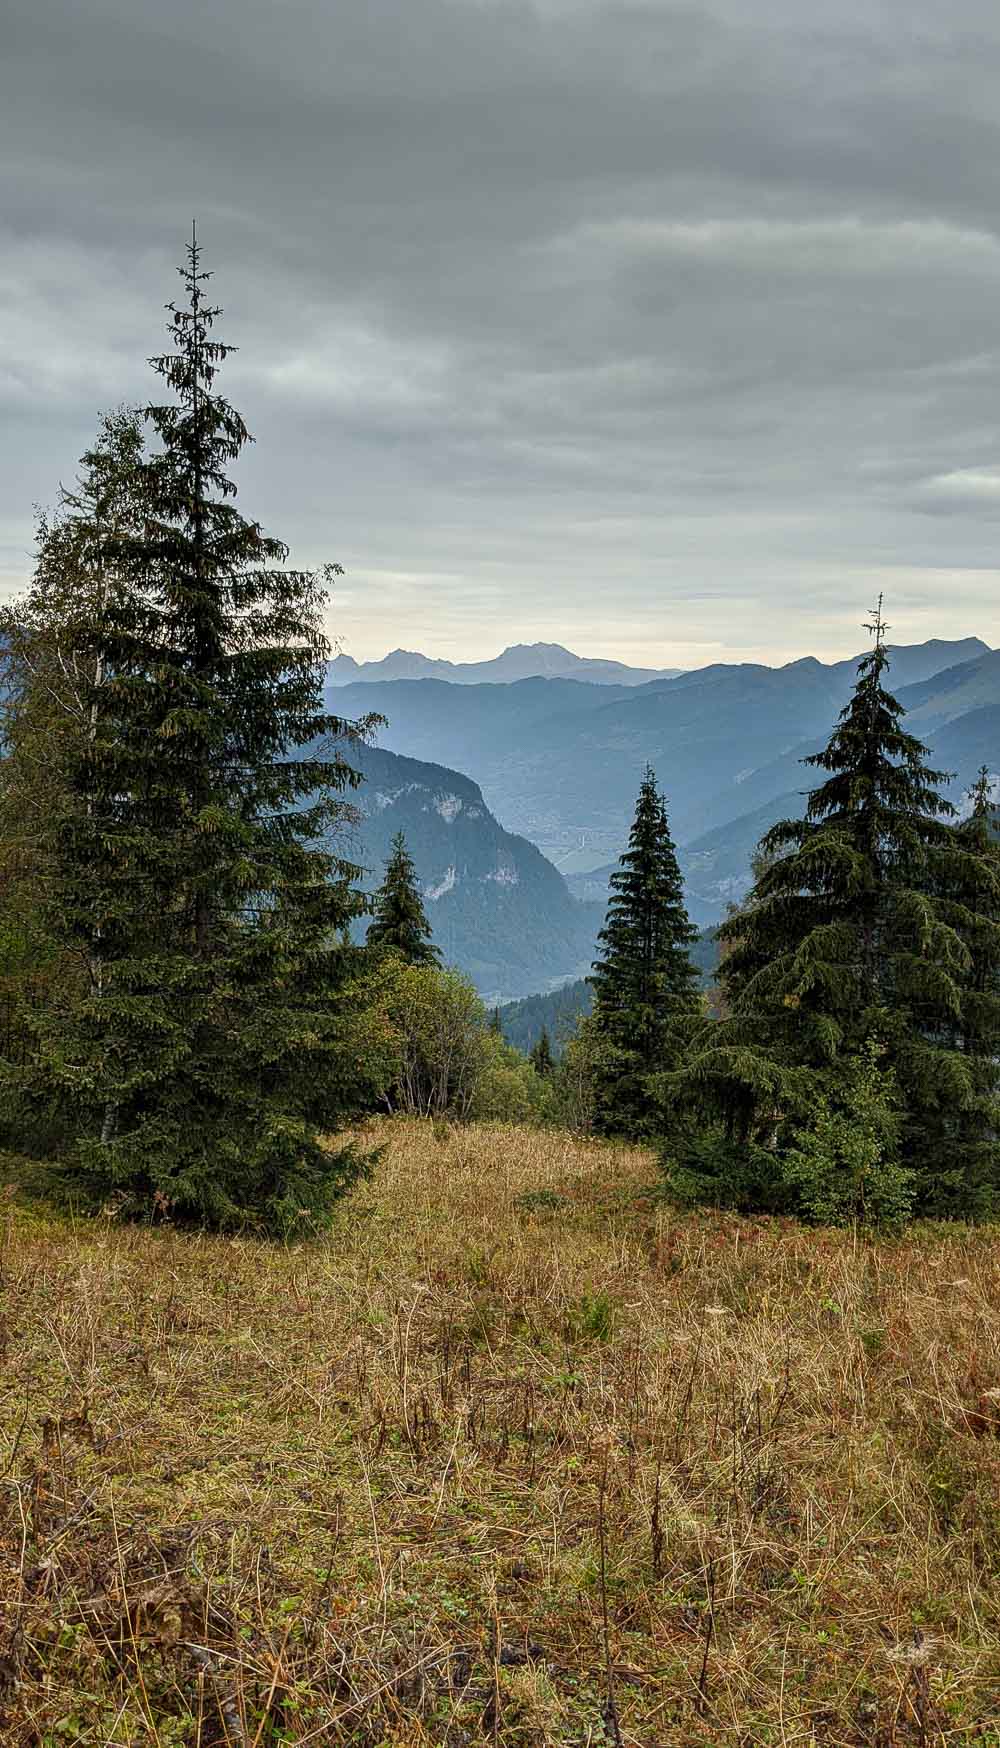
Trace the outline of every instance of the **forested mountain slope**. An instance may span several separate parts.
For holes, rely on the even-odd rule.
[[[574,1032],[581,1016],[589,1014],[594,1006],[592,985],[585,979],[577,979],[547,994],[534,995],[506,1004],[500,1008],[500,1022],[505,1039],[526,1054],[539,1042],[543,1029],[548,1035],[553,1056],[558,1060],[566,1041]]]
[[[363,818],[353,834],[352,854],[367,869],[362,883],[369,892],[379,884],[394,834],[401,830],[414,861],[434,939],[445,961],[463,969],[490,1002],[533,992],[589,970],[596,933],[603,919],[603,906],[579,903],[571,896],[561,874],[532,843],[503,829],[486,806],[478,785],[459,772],[377,748],[360,747],[349,755],[366,779],[355,797]]]
[[[587,979],[578,979],[550,992],[526,997],[501,1006],[500,1019],[503,1032],[508,1041],[526,1053],[539,1041],[543,1028],[548,1034],[553,1055],[558,1057],[567,1038],[572,1035],[581,1016],[591,1013],[593,1006],[593,988]],[[708,987],[713,981],[719,958],[719,949],[714,930],[703,930],[690,955],[699,971],[702,987]]]

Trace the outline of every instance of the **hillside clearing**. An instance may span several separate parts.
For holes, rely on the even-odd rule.
[[[927,1228],[880,1244],[763,1219],[680,1214],[657,1204],[649,1155],[527,1130],[399,1123],[373,1127],[386,1152],[375,1177],[343,1205],[332,1236],[294,1248],[57,1219],[8,1198],[0,1283],[0,1740],[6,1748],[132,1743],[187,1748],[232,1744],[636,1744],[649,1748],[711,1744],[1000,1745],[1000,1250],[995,1229]]]

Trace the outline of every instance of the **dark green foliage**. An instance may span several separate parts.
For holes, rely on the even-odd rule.
[[[0,1048],[2,1122],[9,1144],[23,1151],[52,1151],[56,1136],[61,1144],[73,1133],[62,1095],[54,1087],[48,1100],[26,1097],[35,1058],[35,1016],[54,1002],[72,1003],[87,986],[91,961],[52,929],[48,905],[60,831],[69,798],[70,771],[80,745],[96,731],[92,691],[101,678],[100,657],[87,644],[87,628],[123,586],[117,554],[122,542],[141,528],[142,500],[137,485],[144,447],[141,414],[123,407],[103,417],[94,444],[84,453],[74,488],[61,488],[56,511],[38,516],[36,561],[32,584],[22,597],[0,610],[0,937],[0,993],[4,1020]]]
[[[959,936],[970,958],[962,982],[961,1011],[941,1033],[959,1055],[967,1083],[967,1095],[953,1105],[943,1105],[928,1121],[927,1143],[936,1158],[934,1210],[968,1217],[995,1215],[1000,1204],[1000,1073],[1000,843],[988,769],[984,766],[969,794],[970,813],[954,830],[957,852],[951,859],[948,880],[941,895],[943,914]]]
[[[87,1200],[109,1199],[130,1211],[229,1226],[253,1222],[280,1231],[320,1218],[363,1166],[353,1149],[329,1150],[320,1139],[354,1109],[359,1094],[347,1003],[337,999],[356,955],[343,936],[359,905],[350,885],[356,871],[333,854],[326,843],[355,774],[336,756],[300,755],[309,742],[358,732],[324,712],[319,701],[329,648],[321,627],[328,575],[285,570],[286,548],[236,511],[228,469],[249,439],[242,420],[214,387],[228,348],[214,339],[197,247],[192,243],[183,277],[187,303],[171,309],[171,351],[152,362],[172,397],[145,410],[159,446],[135,468],[136,520],[106,549],[117,583],[75,629],[89,730],[68,747],[66,791],[55,830],[48,907],[52,933],[88,967],[81,998],[54,1004],[38,1016],[32,1091],[37,1098],[57,1096],[75,1113],[79,1135],[73,1180]]]
[[[414,864],[407,850],[403,833],[398,831],[393,840],[391,853],[386,865],[383,883],[375,895],[373,919],[368,928],[366,943],[371,948],[396,951],[408,964],[436,964],[440,960],[438,951],[431,941],[432,932],[419,891]]]
[[[590,980],[579,979],[563,985],[547,994],[533,995],[505,1004],[497,1010],[503,1034],[511,1044],[526,1054],[530,1053],[544,1030],[548,1032],[553,1057],[558,1061],[568,1040],[575,1033],[581,1019],[592,1014],[594,994]],[[690,958],[699,976],[702,989],[711,989],[718,968],[719,952],[715,928],[700,930],[690,949]]]
[[[681,879],[662,794],[657,790],[654,772],[647,766],[639,794],[628,847],[610,881],[611,889],[605,926],[598,937],[603,956],[593,966],[593,1030],[607,1047],[607,1070],[597,1091],[597,1122],[605,1132],[638,1136],[648,1132],[655,1108],[647,1084],[649,1075],[669,1069],[678,1048],[684,1025],[697,1012],[697,975],[688,951],[698,937],[685,911]]]
[[[547,1030],[543,1027],[538,1040],[530,1052],[530,1061],[537,1074],[543,1077],[548,1077],[553,1073],[554,1062],[549,1037]]]
[[[736,1150],[771,1149],[775,1179],[782,1179],[781,1150],[817,1118],[871,1041],[877,1041],[898,1094],[901,1115],[899,1154],[903,1169],[914,1174],[918,1204],[927,1211],[985,1211],[996,1179],[996,1149],[988,1138],[972,1196],[962,1135],[968,1116],[977,1109],[988,1137],[995,1133],[995,1073],[982,1057],[979,1068],[965,1046],[973,1006],[994,1027],[990,1003],[969,1004],[973,938],[990,954],[1000,945],[995,909],[1000,895],[996,866],[973,834],[950,826],[951,806],[938,794],[943,775],[927,767],[924,746],[901,727],[901,707],[882,682],[888,663],[880,612],[874,621],[874,649],[860,662],[855,690],[824,750],[806,760],[825,776],[809,796],[804,819],[780,821],[764,838],[749,900],[717,931],[727,951],[720,972],[726,1016],[715,1026],[703,1026],[679,1071],[661,1082],[673,1112],[693,1111],[701,1122],[717,1118]],[[949,1136],[956,1144],[951,1158],[943,1144]]]
[[[816,1223],[899,1227],[911,1212],[914,1189],[913,1174],[899,1162],[901,1115],[894,1076],[883,1064],[884,1048],[871,1039],[857,1056],[844,1056],[829,1075],[827,1089],[820,1093],[806,1123],[792,1132],[788,1146],[779,1154],[781,1174],[794,1210]]]
[[[503,1034],[509,1042],[529,1056],[544,1030],[548,1033],[552,1055],[558,1059],[567,1040],[575,1032],[580,1018],[591,1013],[593,1004],[593,991],[589,982],[581,979],[564,985],[548,994],[531,996],[506,1004],[498,1010]]]
[[[743,1212],[782,1214],[790,1212],[790,1198],[774,1152],[753,1139],[737,1139],[722,1122],[709,1120],[683,1125],[672,1121],[661,1147],[661,1164],[665,1193],[670,1200],[688,1206],[721,1206]]]
[[[36,564],[32,583],[25,595],[0,610],[0,748],[0,861],[5,879],[21,877],[36,889],[44,883],[53,841],[53,819],[68,783],[68,758],[93,729],[93,689],[100,681],[99,655],[87,648],[88,628],[123,587],[118,556],[121,545],[139,531],[143,512],[139,481],[143,451],[142,416],[134,409],[121,409],[103,417],[96,442],[82,457],[76,488],[61,490],[56,513],[38,516]]]
[[[814,1088],[814,1103],[798,1126],[790,1122],[779,1146],[775,1135],[767,1144],[754,1136],[738,1138],[718,1122],[691,1129],[680,1128],[663,1143],[663,1165],[669,1197],[683,1203],[721,1204],[746,1212],[793,1213],[820,1224],[858,1223],[874,1227],[898,1227],[909,1215],[913,1197],[913,1176],[899,1162],[900,1110],[892,1073],[883,1066],[884,1049],[872,1040],[857,1057],[843,1057]]]

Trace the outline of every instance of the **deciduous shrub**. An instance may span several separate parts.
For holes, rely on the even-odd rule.
[[[422,1116],[522,1122],[539,1121],[546,1111],[547,1087],[524,1056],[508,1044],[490,1027],[487,1011],[471,983],[455,969],[406,963],[400,955],[381,953],[370,971],[368,985],[368,1022],[378,1050],[381,1084],[376,1102],[382,1109]]]

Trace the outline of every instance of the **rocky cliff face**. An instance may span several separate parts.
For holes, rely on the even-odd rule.
[[[457,771],[376,748],[362,748],[349,755],[366,780],[355,798],[363,816],[352,843],[343,847],[367,869],[362,884],[369,891],[378,885],[394,834],[402,830],[417,870],[427,913],[444,960],[463,969],[490,1002],[535,992],[589,970],[597,930],[603,919],[603,906],[575,901],[557,869],[528,840],[505,831],[487,807],[477,784]]]

